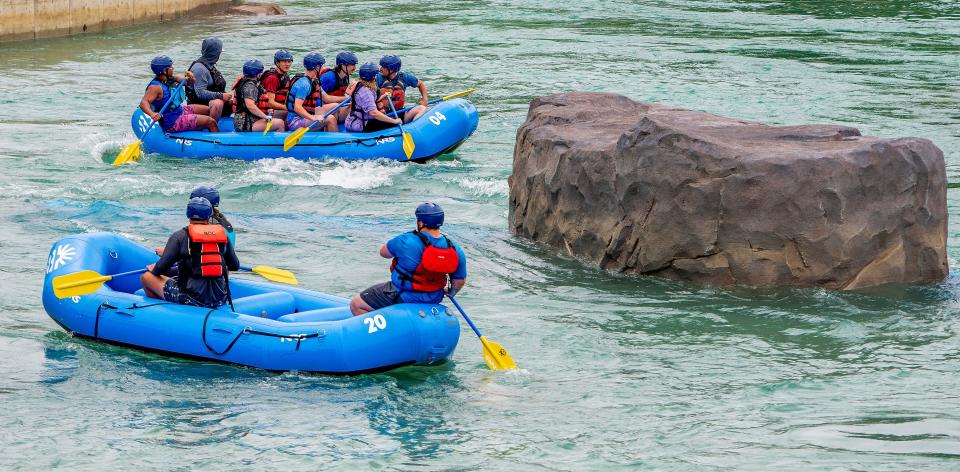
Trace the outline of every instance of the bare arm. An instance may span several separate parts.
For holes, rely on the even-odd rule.
[[[383,244],[379,250],[379,253],[381,257],[386,258],[392,258],[394,257],[388,249],[386,244]]]
[[[145,93],[140,102],[140,109],[155,121],[160,121],[160,114],[155,112],[151,108],[151,103],[162,97],[163,93],[161,88],[158,84],[147,88]]]
[[[423,80],[420,80],[418,84],[418,89],[421,95],[420,105],[427,106],[429,101],[428,98],[427,86]]]
[[[457,294],[464,287],[466,283],[466,279],[453,279],[447,292],[452,296]]]
[[[268,119],[267,115],[262,112],[259,108],[254,100],[250,98],[245,98],[244,103],[249,113],[259,118],[264,119]]]
[[[391,123],[395,124],[402,123],[401,119],[389,117],[381,111],[375,109],[369,112],[370,116],[380,121]]]

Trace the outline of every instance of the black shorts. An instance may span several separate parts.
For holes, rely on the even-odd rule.
[[[396,290],[391,280],[384,283],[374,285],[364,290],[360,294],[360,298],[372,308],[376,310],[391,305],[402,303],[400,292]]]

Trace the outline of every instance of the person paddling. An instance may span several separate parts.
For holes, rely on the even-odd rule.
[[[293,131],[299,128],[308,127],[323,114],[318,110],[321,105],[321,95],[322,91],[319,82],[319,73],[325,61],[322,55],[316,52],[311,52],[306,55],[303,60],[305,72],[294,76],[286,101],[286,105],[288,112],[286,120],[287,130]],[[337,118],[332,115],[323,120],[322,126],[314,126],[311,131],[338,131]]]
[[[229,116],[232,110],[232,101],[232,95],[226,92],[227,82],[216,66],[222,52],[223,43],[218,37],[211,37],[203,40],[201,50],[201,57],[194,61],[189,68],[196,78],[195,83],[190,86],[186,87],[186,94],[190,104],[204,105],[210,108],[210,115],[216,122],[223,116]]]
[[[385,55],[379,60],[380,70],[377,79],[377,85],[380,89],[381,95],[386,92],[392,101],[394,108],[399,111],[405,106],[406,88],[417,88],[421,96],[419,105],[399,114],[398,118],[402,119],[404,123],[411,122],[426,112],[429,101],[426,84],[410,73],[400,71],[402,63],[400,58],[395,55]],[[393,110],[384,98],[378,104],[380,110],[384,113],[389,113]]]
[[[233,88],[237,105],[237,110],[233,118],[235,132],[263,131],[272,120],[271,129],[275,131],[284,131],[284,122],[270,117],[257,106],[263,90],[259,83],[258,77],[263,73],[264,66],[260,60],[248,60],[243,67],[243,75],[236,83]]]
[[[186,208],[186,214],[190,224],[171,235],[162,251],[158,249],[159,261],[148,266],[147,271],[141,277],[141,282],[147,297],[180,304],[211,308],[215,308],[230,302],[228,272],[239,270],[240,264],[224,228],[219,225],[211,225],[208,221],[213,212],[213,205],[204,197],[195,197],[190,199]],[[177,264],[176,277],[165,276]]]
[[[274,66],[261,74],[260,81],[263,91],[258,102],[259,108],[265,113],[272,114],[274,118],[285,120],[287,115],[286,100],[290,85],[290,78],[288,74],[293,62],[294,56],[287,50],[277,50],[274,55]]]
[[[352,132],[371,132],[391,128],[401,123],[401,119],[389,117],[377,108],[378,91],[376,80],[378,69],[373,63],[364,63],[359,70],[359,82],[351,95],[351,101],[349,108],[343,107],[349,111],[345,123],[346,130]]]
[[[350,75],[356,70],[358,62],[357,56],[353,52],[343,51],[336,55],[336,65],[334,69],[326,69],[321,70],[320,81],[321,89],[326,96],[321,96],[324,104],[324,108],[322,112],[328,111],[330,107],[328,105],[332,103],[340,103],[353,90],[350,86]],[[343,123],[348,115],[348,109],[343,107],[337,112],[338,122]],[[344,97],[337,100],[332,97]]]
[[[152,59],[150,66],[155,76],[148,84],[140,103],[140,109],[155,121],[160,121],[160,125],[164,132],[176,132],[206,129],[213,132],[219,131],[216,122],[210,116],[208,107],[200,105],[190,105],[184,104],[185,97],[182,88],[176,96],[171,97],[177,86],[183,80],[193,81],[194,77],[192,73],[187,71],[184,77],[174,75],[173,61],[169,56],[161,55]],[[161,117],[159,112],[169,100],[173,100]]]
[[[352,298],[350,304],[351,312],[355,316],[398,303],[439,303],[447,292],[453,295],[466,284],[466,257],[462,249],[440,231],[444,218],[444,212],[438,204],[428,202],[420,204],[415,211],[417,230],[396,236],[380,247],[379,254],[385,258],[394,258],[391,267],[391,280],[368,288]]]
[[[228,220],[219,208],[221,198],[217,189],[210,186],[203,185],[195,188],[191,193],[189,198],[192,199],[198,197],[206,198],[211,204],[213,208],[210,219],[217,224],[223,226],[231,243],[235,246],[235,231],[234,227]]]

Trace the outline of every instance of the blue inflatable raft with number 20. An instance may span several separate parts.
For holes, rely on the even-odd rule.
[[[88,269],[106,275],[139,269],[158,260],[153,251],[121,236],[110,233],[88,233],[66,237],[54,243],[49,256],[43,290],[43,306],[51,318],[68,331],[77,335],[117,344],[193,358],[203,358],[277,371],[296,371],[347,374],[381,371],[408,365],[430,365],[446,361],[456,348],[460,332],[458,318],[441,304],[398,304],[360,316],[351,316],[347,299],[289,286],[231,276],[230,285],[233,298],[233,309],[228,305],[213,309],[174,304],[143,296],[138,276],[119,277],[108,281],[95,292],[77,297],[58,299],[53,293],[52,282],[54,277]]]

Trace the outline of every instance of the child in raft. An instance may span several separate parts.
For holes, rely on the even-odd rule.
[[[271,130],[280,132],[286,130],[283,120],[272,118],[259,108],[258,103],[263,90],[259,83],[258,78],[265,68],[260,60],[248,60],[243,67],[243,75],[235,84],[233,88],[236,101],[236,110],[233,118],[235,132],[263,131],[272,120]]]
[[[345,129],[350,132],[367,132],[378,131],[390,128],[402,123],[401,119],[389,117],[378,109],[377,104],[378,99],[377,94],[378,90],[376,80],[378,71],[378,67],[372,63],[365,63],[359,69],[359,82],[351,94],[350,112],[345,121]]]

